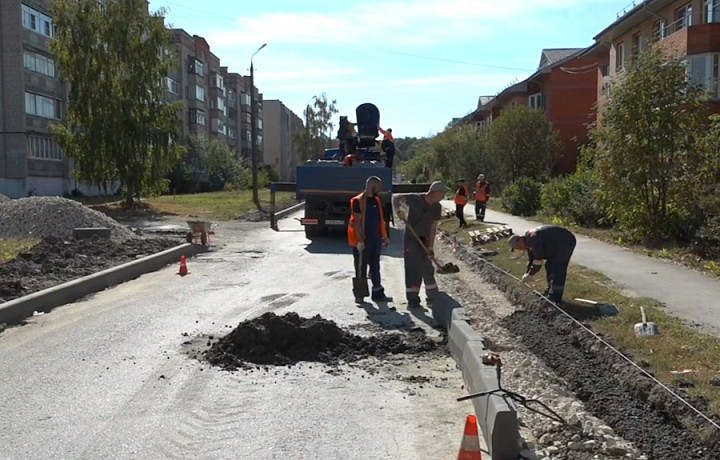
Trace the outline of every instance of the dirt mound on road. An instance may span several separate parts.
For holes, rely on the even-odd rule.
[[[332,364],[342,361],[349,362],[373,356],[402,353],[411,354],[428,352],[436,349],[440,344],[427,337],[422,330],[403,333],[389,333],[368,337],[357,336],[340,328],[335,322],[324,319],[318,315],[308,319],[300,317],[297,313],[289,313],[279,316],[271,312],[240,324],[234,330],[214,344],[203,355],[211,364],[230,369],[244,367],[249,363],[268,365],[290,365],[302,361],[318,362]]]

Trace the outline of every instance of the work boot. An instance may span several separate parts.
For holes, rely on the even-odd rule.
[[[376,302],[392,302],[393,298],[385,295],[384,291],[380,291],[377,293],[373,293],[371,297],[372,300]]]
[[[364,303],[364,298],[362,297],[355,297],[355,303],[359,305],[360,304]]]
[[[408,309],[420,309],[421,307],[421,305],[419,301],[410,301],[412,302],[408,302]]]

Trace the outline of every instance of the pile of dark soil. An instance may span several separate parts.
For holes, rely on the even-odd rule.
[[[82,240],[66,240],[54,237],[47,237],[34,247],[18,255],[16,259],[0,264],[0,303],[4,302],[100,271],[146,256],[165,250],[180,244],[180,240],[165,238],[145,238],[129,239],[123,242],[95,237]]]
[[[204,354],[205,359],[212,364],[227,369],[247,368],[248,363],[267,365],[290,365],[303,361],[337,364],[341,361],[350,362],[373,356],[402,353],[411,354],[423,353],[435,350],[440,345],[427,337],[422,330],[409,331],[405,333],[394,333],[380,334],[370,337],[361,337],[341,329],[335,322],[324,319],[318,315],[308,319],[300,317],[297,313],[288,313],[282,316],[269,312],[257,318],[240,323],[234,330],[214,344]]]
[[[618,435],[633,443],[652,459],[716,459],[720,450],[720,432],[630,364],[568,318],[508,277],[478,259],[465,248],[460,248],[457,254],[487,280],[497,285],[512,302],[526,308],[504,319],[504,326],[513,334],[522,338],[525,345],[558,375],[566,381],[569,387],[593,414],[611,426]],[[683,389],[673,389],[701,411],[707,409],[707,402],[690,398]]]

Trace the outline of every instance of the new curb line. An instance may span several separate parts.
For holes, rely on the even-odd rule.
[[[77,300],[89,294],[95,293],[138,277],[143,274],[157,270],[171,263],[177,262],[181,256],[191,257],[203,250],[202,246],[185,243],[180,245],[152,255],[114,267],[34,293],[0,304],[0,324],[5,323],[9,325],[19,323],[26,318],[32,316],[35,311],[42,312],[47,312],[57,307]]]
[[[441,292],[438,298],[434,301],[432,311],[434,319],[444,327],[448,334],[448,346],[452,356],[460,369],[469,394],[490,391],[498,388],[496,367],[484,365],[482,361],[482,355],[489,352],[486,348],[483,339],[468,322],[464,308],[450,297]],[[516,407],[512,400],[499,393],[472,399],[474,410],[490,454],[494,460],[516,460],[520,453],[520,433]]]
[[[286,208],[282,210],[275,213],[275,218],[278,219],[282,218],[304,207],[305,203],[304,201],[301,202],[288,208]]]

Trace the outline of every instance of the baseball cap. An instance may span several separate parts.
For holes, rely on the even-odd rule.
[[[428,190],[428,193],[437,192],[445,192],[445,188],[444,184],[440,181],[434,181],[430,186]]]

